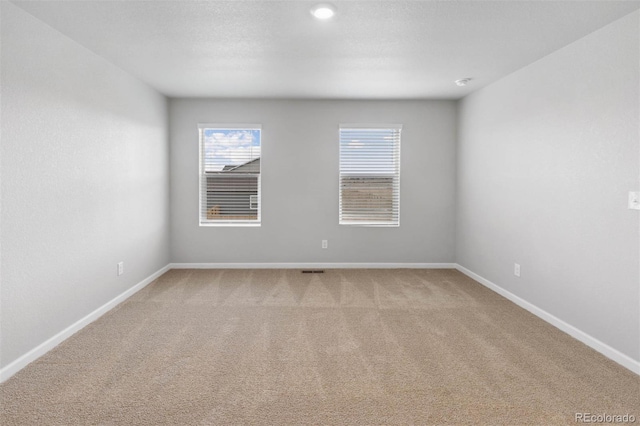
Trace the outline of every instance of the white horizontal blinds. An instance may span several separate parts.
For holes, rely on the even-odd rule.
[[[346,225],[387,226],[399,226],[399,198],[401,125],[386,125],[382,126],[364,125],[345,125],[340,125],[340,178],[339,223]]]
[[[209,125],[203,124],[199,126],[200,136],[200,225],[215,224],[259,224],[261,213],[260,203],[261,139],[261,125]]]

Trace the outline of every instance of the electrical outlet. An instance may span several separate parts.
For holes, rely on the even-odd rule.
[[[521,268],[519,263],[514,263],[514,274],[516,277],[520,277]]]
[[[328,240],[322,240],[322,249],[327,249],[328,247]]]
[[[119,262],[117,265],[117,275],[119,276],[123,274],[124,272],[124,262]]]

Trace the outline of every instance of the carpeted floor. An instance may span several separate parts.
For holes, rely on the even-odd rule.
[[[575,424],[575,413],[608,414],[633,414],[640,423],[640,378],[455,270],[328,270],[323,274],[303,274],[296,270],[172,270],[0,386],[1,425],[216,425],[249,424],[290,425],[317,424],[399,425],[412,424],[546,425]]]

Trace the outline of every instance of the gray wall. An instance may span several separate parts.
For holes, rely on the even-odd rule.
[[[8,364],[169,263],[169,201],[167,117],[167,101],[153,90],[10,3],[3,1],[1,27],[1,188],[2,201],[1,224],[1,367]],[[125,261],[125,275],[116,278],[117,261]]]
[[[457,243],[457,262],[463,266],[636,360],[640,360],[639,275],[639,211],[627,210],[627,191],[639,188],[639,13],[635,12],[574,43],[467,97],[461,103],[459,113]],[[522,277],[517,279],[513,273],[514,261],[522,265]]]
[[[171,240],[172,262],[454,262],[454,215],[456,108],[453,101],[393,101],[213,100],[171,99],[170,114],[172,219]],[[262,123],[262,226],[258,228],[198,227],[198,123]],[[371,122],[402,123],[400,228],[373,228],[338,226],[338,123]],[[329,239],[329,249],[321,249],[321,239]]]

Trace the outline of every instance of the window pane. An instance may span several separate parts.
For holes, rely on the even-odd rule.
[[[400,127],[378,128],[356,128],[340,127],[340,185],[339,222],[346,225],[399,226],[399,177]]]
[[[260,180],[261,130],[257,128],[206,128],[201,128],[201,162],[200,220],[201,224],[235,224],[248,223],[259,224],[260,218]]]

